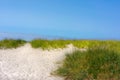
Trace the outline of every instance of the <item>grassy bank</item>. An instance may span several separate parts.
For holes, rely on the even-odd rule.
[[[12,48],[16,48],[21,46],[25,44],[27,42],[25,40],[17,39],[19,40],[9,39],[3,39],[5,40],[1,40],[0,43],[0,48],[5,48],[3,49]]]
[[[120,80],[120,46],[120,41],[116,41],[108,40],[105,41],[101,40],[42,40],[38,39],[30,42],[33,48],[41,48],[45,49],[56,48],[63,48],[67,46],[65,45],[72,44],[76,47],[79,48],[83,48],[88,49],[88,50],[84,52],[76,51],[71,54],[66,55],[66,59],[63,61],[63,65],[54,73],[57,74],[57,75],[65,77],[65,80]]]
[[[76,51],[71,54],[67,54],[65,60],[63,61],[63,65],[59,67],[59,69],[54,72],[58,75],[65,77],[65,80],[100,80],[120,80],[120,45],[120,41],[116,41],[108,40],[105,41],[101,40],[48,40],[40,39],[36,39],[29,42],[33,48],[51,49],[56,48],[64,48],[69,44],[74,44],[72,45],[78,48],[83,48],[87,49],[87,51],[79,52],[81,51]],[[19,40],[10,39],[0,40],[0,48],[6,48],[4,49],[11,48],[16,48],[25,44],[26,42],[26,41],[18,39]]]
[[[65,80],[120,80],[120,54],[117,52],[111,50],[99,48],[97,50],[97,48],[95,49],[91,49],[87,51],[82,52],[78,51],[73,52],[72,54],[67,54],[66,57],[67,58],[63,61],[63,65],[56,71],[56,75],[57,74],[61,76],[65,77]]]
[[[104,41],[100,40],[61,40],[63,39],[59,40],[50,40],[40,39],[37,39],[33,40],[29,42],[33,48],[40,48],[45,49],[60,48],[65,48],[66,46],[66,45],[70,44],[74,44],[72,45],[78,48],[87,48],[85,49],[94,48],[101,47],[111,49],[118,51],[120,50],[120,41],[112,41],[108,40]],[[1,47],[6,48],[15,48],[20,46],[24,44],[25,43],[27,42],[25,40],[17,39],[19,40],[11,39],[4,39],[6,40],[1,40],[0,43],[0,48],[3,48]]]
[[[40,48],[45,49],[58,48],[65,48],[68,43],[69,45],[69,41],[61,40],[45,40],[41,39],[38,39],[34,40],[30,42],[33,48]]]
[[[112,50],[120,51],[120,41],[114,41],[110,40],[112,41],[108,40],[105,41],[101,40],[61,40],[63,39],[59,40],[50,40],[40,39],[37,39],[33,40],[29,42],[33,48],[38,48],[47,49],[60,48],[64,48],[69,44],[74,44],[72,45],[78,48],[86,48],[84,49],[96,48],[100,47],[105,48]],[[25,43],[27,42],[24,40],[19,40],[21,39],[16,40],[12,39],[4,39],[6,40],[1,40],[0,43],[0,48],[15,48],[20,46],[24,44]]]
[[[41,48],[45,49],[54,48],[64,48],[67,46],[65,45],[72,44],[76,47],[79,48],[88,48],[86,49],[91,48],[104,47],[105,48],[117,50],[117,51],[120,50],[120,41],[112,41],[108,40],[104,41],[100,40],[50,40],[36,39],[37,40],[33,40],[30,42],[33,48]]]

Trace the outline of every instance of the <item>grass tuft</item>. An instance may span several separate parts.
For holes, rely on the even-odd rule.
[[[16,40],[12,39],[3,39],[5,40],[1,40],[0,43],[0,48],[5,48],[3,49],[12,48],[16,48],[25,44],[27,42],[25,41],[20,39]]]
[[[104,49],[100,48],[96,49],[98,48],[94,49],[90,49],[87,51],[82,52],[80,51],[76,51],[71,54],[67,54],[66,57],[67,58],[63,61],[63,65],[56,71],[56,75],[57,74],[61,76],[65,77],[65,80],[120,80],[120,57],[119,53],[112,50]]]
[[[120,52],[120,41],[114,41],[106,40],[108,41],[96,40],[48,40],[40,39],[37,39],[33,40],[30,42],[33,48],[40,48],[44,49],[59,48],[65,48],[66,46],[66,45],[70,44],[74,44],[72,45],[78,48],[83,48],[87,49],[94,48],[100,48],[98,47],[105,48],[115,50]]]
[[[69,45],[69,42],[64,40],[45,40],[41,39],[38,39],[34,40],[30,42],[33,48],[40,48],[45,49],[58,48],[65,48],[68,43]]]

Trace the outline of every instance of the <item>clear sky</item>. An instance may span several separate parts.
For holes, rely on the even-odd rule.
[[[59,36],[69,38],[89,39],[120,39],[120,0],[0,0],[0,32],[18,33],[33,34],[41,35],[54,36]]]

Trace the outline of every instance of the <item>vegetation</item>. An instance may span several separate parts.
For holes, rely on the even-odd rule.
[[[117,52],[110,50],[101,48],[97,48],[95,49],[90,49],[87,51],[82,52],[80,51],[76,51],[72,53],[74,54],[68,54],[67,53],[66,58],[63,62],[63,64],[56,72],[58,75],[66,77],[65,78],[65,80],[120,80],[120,54]]]
[[[110,40],[108,41],[109,40],[105,41],[100,40],[102,41],[98,40],[61,40],[63,39],[59,40],[50,40],[40,39],[37,39],[30,41],[31,46],[34,48],[50,49],[55,48],[65,48],[66,46],[66,45],[70,44],[74,44],[72,45],[78,48],[83,48],[87,49],[100,47],[107,48],[111,50],[113,50],[120,51],[120,41],[111,41]],[[27,42],[25,41],[20,39],[16,40],[12,39],[4,39],[6,40],[1,40],[0,43],[0,48],[15,48],[20,46],[24,44],[25,43]]]
[[[79,48],[87,48],[85,49],[93,48],[102,47],[115,50],[118,51],[120,50],[120,41],[110,41],[106,40],[108,41],[104,41],[100,40],[102,41],[98,40],[50,40],[36,39],[37,40],[33,40],[30,42],[33,48],[40,48],[44,49],[57,48],[64,48],[67,46],[65,45],[72,44],[76,47]]]
[[[66,57],[66,58],[63,62],[63,64],[55,73],[61,76],[65,77],[65,80],[120,80],[120,46],[120,41],[116,41],[108,40],[105,41],[101,40],[49,40],[37,39],[30,42],[33,48],[51,49],[52,48],[63,48],[67,46],[65,45],[72,44],[78,48],[84,48],[88,50],[83,52],[79,51],[76,51],[71,54],[67,54]]]
[[[20,46],[25,45],[23,44],[27,42],[25,41],[20,39],[16,40],[12,39],[3,39],[5,40],[1,40],[0,43],[0,48],[5,48],[3,49],[12,48],[16,48]]]
[[[40,48],[45,49],[58,48],[65,48],[68,43],[69,45],[69,41],[61,40],[45,40],[41,39],[38,39],[34,40],[30,42],[33,48]]]
[[[99,40],[61,40],[50,40],[41,39],[37,39],[30,41],[31,46],[34,48],[50,49],[55,48],[64,48],[69,44],[74,44],[72,45],[78,48],[84,48],[88,50],[83,52],[79,51],[76,51],[71,54],[67,54],[65,60],[63,61],[63,65],[59,67],[59,68],[55,73],[61,76],[65,77],[65,80],[120,80],[120,41],[115,41],[109,40],[105,41]],[[25,41],[20,39],[16,40],[12,39],[5,39],[0,41],[0,48],[16,48],[25,44],[27,42]]]

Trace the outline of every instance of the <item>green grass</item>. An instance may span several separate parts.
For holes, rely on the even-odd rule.
[[[116,41],[108,40],[105,41],[101,40],[66,40],[62,39],[56,40],[50,40],[40,39],[37,39],[30,41],[31,46],[34,48],[50,49],[57,48],[64,48],[69,44],[74,44],[72,45],[78,48],[83,48],[88,49],[93,48],[102,47],[115,50],[118,51],[120,51],[120,41]],[[24,44],[26,41],[18,39],[19,40],[10,39],[7,39],[0,41],[0,48],[15,48],[20,46]]]
[[[56,71],[54,72],[58,75],[65,77],[65,80],[94,80],[92,79],[99,80],[120,80],[120,45],[120,41],[116,41],[108,40],[105,41],[101,40],[61,40],[50,40],[40,39],[36,39],[29,42],[33,48],[51,49],[56,48],[64,48],[69,44],[74,44],[72,45],[78,48],[84,48],[88,50],[83,52],[77,51],[73,52],[72,54],[68,54],[67,53],[66,58],[63,62],[63,65]],[[16,48],[25,44],[26,42],[26,41],[18,39],[19,40],[10,39],[0,40],[0,48]]]
[[[0,43],[0,48],[5,48],[3,49],[12,48],[16,48],[25,44],[27,42],[25,41],[20,39],[16,40],[12,39],[3,39],[5,40],[1,40]]]
[[[101,40],[49,40],[39,39],[35,39],[37,40],[33,40],[30,42],[33,48],[40,48],[44,49],[59,48],[64,48],[67,46],[65,45],[72,44],[76,47],[79,48],[87,48],[85,49],[93,48],[102,47],[115,50],[118,51],[120,51],[120,41],[116,41],[108,40],[105,41]]]
[[[65,48],[68,43],[69,45],[69,41],[61,40],[45,40],[41,39],[38,39],[34,40],[30,42],[33,48],[39,48],[46,49],[59,48]]]
[[[80,51],[76,51],[71,54],[67,54],[66,57],[67,58],[63,61],[63,65],[60,67],[59,68],[55,73],[61,76],[65,77],[65,80],[120,80],[120,55],[119,53],[112,50],[105,49],[101,48],[93,48],[95,49],[90,49],[87,51],[82,52]]]

